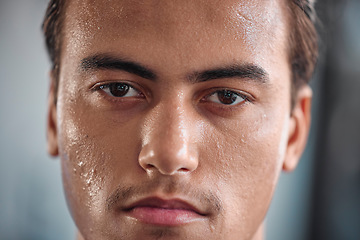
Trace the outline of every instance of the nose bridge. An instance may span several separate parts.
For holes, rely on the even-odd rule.
[[[168,106],[163,109],[165,110],[161,112],[160,119],[161,120],[156,123],[160,125],[155,127],[159,129],[158,131],[159,135],[159,139],[162,139],[167,142],[178,150],[182,149],[182,148],[186,147],[186,143],[189,139],[189,127],[185,120],[186,118],[186,112],[182,106],[169,104]]]
[[[144,141],[142,149],[139,156],[139,162],[142,168],[149,172],[158,171],[162,174],[170,175],[181,172],[190,172],[196,169],[198,162],[191,135],[192,127],[190,123],[191,119],[191,114],[181,102],[163,102],[154,108],[150,114],[146,124],[146,129],[144,129]]]
[[[165,155],[162,157],[166,157],[165,154],[174,157],[173,155],[180,156],[183,151],[189,146],[187,146],[189,139],[189,130],[184,116],[185,112],[180,106],[175,106],[171,104],[167,104],[167,106],[163,106],[158,108],[157,110],[155,119],[152,121],[149,139],[149,144],[153,145],[154,150],[158,148],[160,152],[158,154]]]

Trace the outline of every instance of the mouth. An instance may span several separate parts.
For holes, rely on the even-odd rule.
[[[124,208],[123,210],[128,216],[146,224],[156,225],[163,226],[177,226],[189,223],[196,221],[201,221],[205,219],[207,214],[203,213],[191,204],[183,200],[178,199],[174,199],[166,200],[160,198],[154,197],[146,198],[136,202],[128,207]]]

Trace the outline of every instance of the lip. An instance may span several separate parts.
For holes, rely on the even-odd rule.
[[[128,216],[137,220],[143,223],[148,224],[163,226],[176,226],[190,223],[196,221],[203,220],[207,215],[196,208],[196,207],[184,200],[180,199],[170,199],[166,200],[156,197],[150,197],[138,201],[123,209],[123,210]]]

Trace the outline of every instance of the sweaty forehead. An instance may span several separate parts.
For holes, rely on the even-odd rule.
[[[66,5],[63,43],[68,57],[67,61],[75,57],[91,55],[97,52],[112,52],[132,56],[135,52],[137,58],[147,64],[150,63],[162,67],[170,62],[174,63],[173,70],[177,67],[203,67],[199,64],[215,65],[215,61],[226,63],[231,60],[245,59],[252,55],[252,62],[256,61],[269,63],[269,61],[277,62],[279,60],[274,57],[275,53],[286,54],[285,42],[287,38],[287,33],[284,0],[145,0],[69,0]],[[155,62],[154,54],[159,54]]]
[[[213,34],[228,34],[236,38],[240,38],[249,37],[259,31],[263,32],[276,26],[279,28],[279,24],[281,13],[281,5],[279,0],[187,0],[175,1],[161,0],[69,0],[67,8],[67,19],[83,30],[82,34],[94,34],[94,30],[101,30],[103,27],[116,29],[118,34],[130,36],[146,32],[155,36],[168,37],[178,37],[179,33],[188,37],[192,35],[193,37],[202,33]],[[274,34],[274,31],[268,31],[268,33]]]

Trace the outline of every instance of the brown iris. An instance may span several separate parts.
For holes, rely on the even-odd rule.
[[[235,93],[231,91],[226,90],[222,90],[217,93],[218,94],[218,98],[221,103],[229,105],[230,104],[234,103],[237,99],[239,96]]]
[[[130,87],[129,86],[129,85],[122,83],[112,83],[111,85],[110,83],[108,87],[111,94],[116,97],[121,97],[125,96],[128,92]]]

